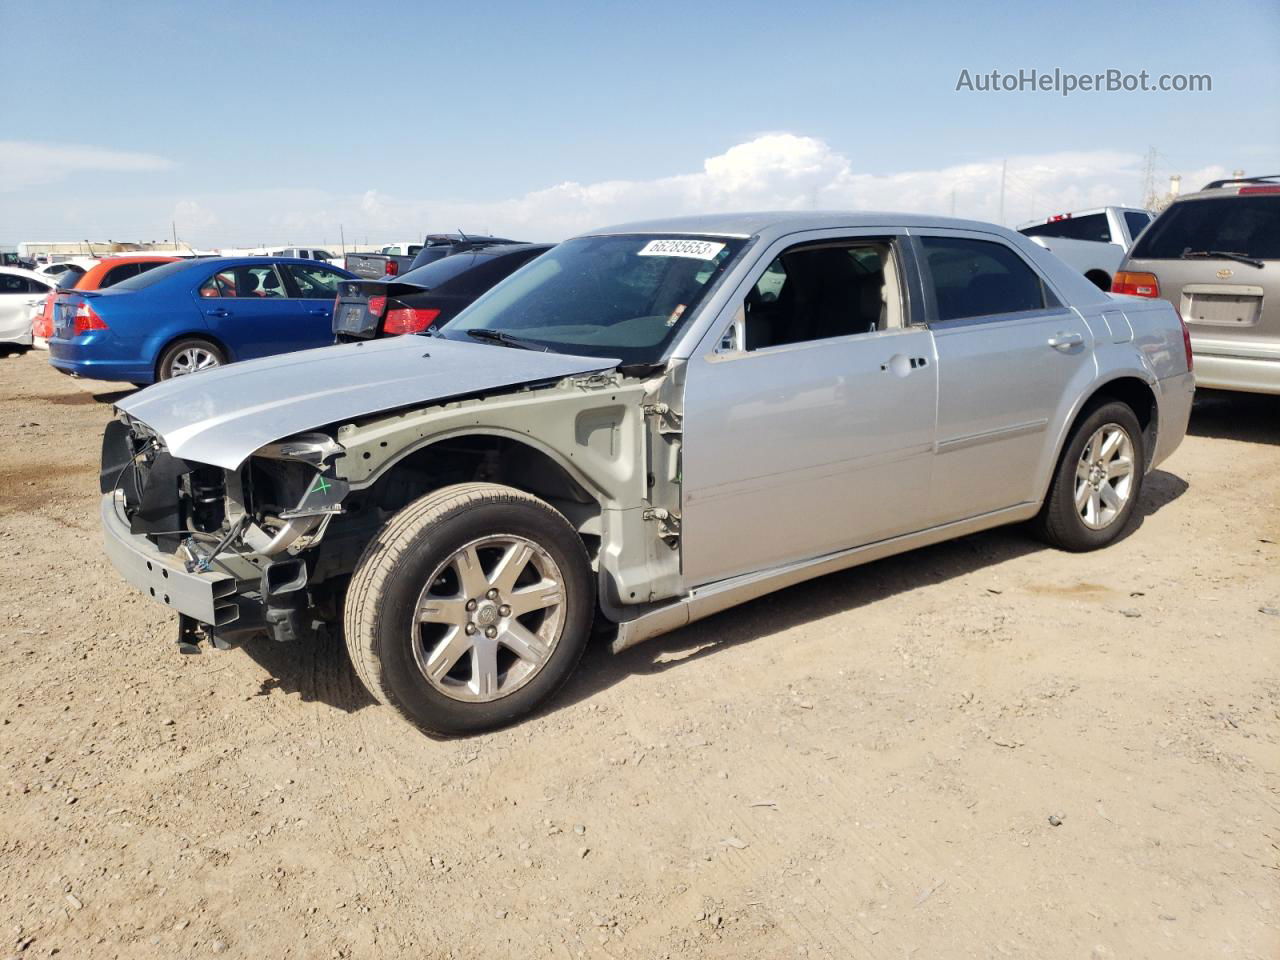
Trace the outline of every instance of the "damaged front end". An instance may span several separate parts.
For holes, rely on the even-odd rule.
[[[334,462],[344,453],[343,446],[325,433],[306,433],[264,446],[235,470],[193,462],[171,456],[162,438],[144,424],[125,415],[109,424],[104,434],[101,466],[102,516],[109,557],[130,583],[179,612],[179,645],[183,652],[196,653],[203,638],[224,649],[257,633],[269,633],[281,641],[311,636],[316,598],[312,594],[306,549],[321,541],[332,518],[341,511],[349,485],[334,474]]]

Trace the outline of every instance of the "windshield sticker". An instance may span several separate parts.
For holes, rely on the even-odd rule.
[[[686,305],[684,304],[679,304],[670,315],[666,323],[666,327],[673,327],[679,320],[685,311]]]
[[[703,260],[711,260],[725,248],[725,244],[720,242],[686,239],[663,239],[649,241],[637,254],[641,256],[655,256],[682,257]]]

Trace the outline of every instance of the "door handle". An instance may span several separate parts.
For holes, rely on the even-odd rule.
[[[208,316],[220,318],[230,316],[231,312],[225,308],[217,308],[206,310]]]
[[[928,359],[924,357],[911,357],[901,354],[897,354],[880,364],[880,371],[885,372],[890,372],[900,377],[905,377],[913,370],[924,367],[928,365]]]
[[[1084,339],[1082,334],[1075,332],[1060,332],[1049,338],[1048,343],[1053,348],[1065,351],[1077,346],[1083,345]]]

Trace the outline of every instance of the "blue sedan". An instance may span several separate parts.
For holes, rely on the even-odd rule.
[[[332,344],[332,313],[339,281],[356,277],[347,271],[314,261],[283,258],[250,257],[246,258],[203,258],[173,262],[99,291],[69,291],[55,306],[54,335],[49,342],[50,364],[73,376],[145,384],[241,360]]]

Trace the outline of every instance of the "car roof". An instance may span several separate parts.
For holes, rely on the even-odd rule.
[[[917,228],[931,227],[974,230],[1009,234],[1008,229],[984,222],[918,214],[870,211],[767,211],[700,215],[633,222],[583,232],[580,236],[635,234],[673,234],[704,235],[747,238],[758,235],[780,236],[804,230],[872,227]]]
[[[164,256],[151,255],[147,256],[125,256],[105,258],[85,272],[76,283],[75,288],[83,290],[97,289],[98,284],[110,271],[118,266],[139,263],[164,263],[177,261],[183,258]]]
[[[318,261],[306,258],[277,256],[269,254],[229,257],[207,257],[183,258],[188,264],[197,265],[219,267],[252,266],[270,263],[295,264],[310,266],[315,266]],[[343,270],[330,264],[325,264],[326,269]]]
[[[0,267],[0,273],[19,276],[30,279],[35,279],[46,285],[56,285],[56,278],[46,274],[42,274],[22,268],[12,267]]]
[[[1181,195],[1175,198],[1173,203],[1214,198],[1235,197],[1241,197],[1247,199],[1263,196],[1268,196],[1280,199],[1280,191],[1275,190],[1280,184],[1263,182],[1259,183],[1251,183],[1231,182],[1221,186],[1209,185],[1198,191]],[[1268,188],[1261,192],[1257,188]]]

